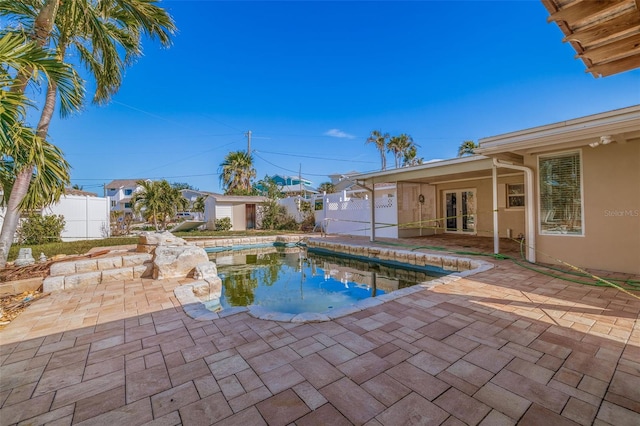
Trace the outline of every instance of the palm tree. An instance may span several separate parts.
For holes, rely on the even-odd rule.
[[[165,229],[169,220],[174,217],[179,210],[185,210],[188,206],[188,201],[177,188],[173,188],[167,180],[155,181],[142,180],[137,182],[140,189],[133,194],[132,199],[133,208],[134,212],[143,214],[145,219],[153,223],[156,230]]]
[[[152,0],[69,0],[62,2],[55,0],[10,1],[3,2],[0,14],[22,20],[24,28],[31,29],[33,40],[41,47],[51,43],[56,46],[57,57],[63,61],[69,48],[75,48],[76,55],[94,77],[96,88],[93,100],[98,103],[106,103],[120,87],[124,68],[142,55],[141,42],[143,36],[159,39],[163,45],[168,45],[175,26],[170,16]],[[50,79],[36,134],[41,140],[46,138],[55,107],[56,99],[62,89],[56,81]],[[35,165],[31,164],[22,168],[15,179],[10,202],[18,206],[26,194]],[[0,238],[0,247],[4,247],[4,242],[12,240],[18,219],[4,222]],[[26,67],[17,72],[18,90],[23,93],[29,79],[34,77],[34,68]],[[69,109],[61,96],[62,114]],[[6,262],[6,253],[1,253],[4,260],[0,257],[0,267]]]
[[[7,144],[3,146],[4,156],[0,165],[0,187],[3,192],[0,201],[0,205],[7,205],[10,199],[15,177],[25,164],[35,164],[34,171],[26,196],[22,200],[19,207],[23,210],[38,209],[58,201],[64,193],[66,186],[70,183],[69,166],[59,148],[32,135],[33,140],[28,147],[24,144]],[[9,209],[5,215],[5,221],[9,219]],[[16,215],[19,217],[19,211]]]
[[[459,147],[457,156],[460,157],[467,155],[473,155],[475,154],[474,150],[479,147],[478,146],[474,141],[470,140],[464,140]]]
[[[139,188],[132,196],[131,201],[134,212],[138,214],[142,213],[146,219],[152,221],[156,231],[159,231],[158,219],[162,205],[162,197],[159,185],[154,181],[141,180],[136,182]]]
[[[394,136],[390,138],[387,144],[387,150],[392,153],[393,153],[395,162],[395,167],[398,168],[404,155],[411,147],[415,145],[411,136],[403,133],[399,136]]]
[[[225,191],[225,195],[244,195],[252,193],[252,185],[251,180],[256,177],[256,170],[254,169],[252,156],[245,151],[235,151],[228,153],[224,160],[219,166],[220,182]]]
[[[64,159],[61,151],[24,124],[27,108],[34,105],[24,94],[24,89],[29,80],[23,77],[26,72],[43,74],[49,82],[59,85],[63,111],[79,109],[82,101],[83,93],[79,78],[72,68],[62,63],[49,51],[29,40],[22,34],[2,33],[0,37],[0,121],[0,177],[3,193],[0,204],[7,207],[0,236],[0,268],[5,266],[22,210],[40,207],[58,201],[69,181],[69,165]]]
[[[382,134],[380,130],[373,130],[370,135],[366,140],[365,144],[371,143],[375,145],[379,152],[381,157],[381,170],[386,170],[386,154],[385,152],[389,138],[389,133]]]
[[[192,208],[193,211],[199,213],[204,213],[205,211],[205,204],[206,196],[198,196],[194,202]]]
[[[418,145],[414,143],[407,148],[403,154],[403,166],[412,166],[416,165],[423,164],[423,158],[417,158],[417,151]]]

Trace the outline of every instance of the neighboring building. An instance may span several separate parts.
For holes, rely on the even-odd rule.
[[[137,182],[142,181],[150,181],[150,179],[116,179],[105,186],[106,190],[106,196],[108,197],[110,205],[110,210],[113,212],[117,212],[132,213],[133,210],[132,199],[133,194],[139,190],[139,186]]]
[[[281,193],[284,197],[299,196],[307,197],[313,194],[317,194],[318,192],[312,185],[312,181],[299,177],[280,175],[277,174],[270,177],[280,188]]]
[[[397,185],[397,203],[395,207],[397,230],[392,237],[407,237],[440,233],[452,233],[473,236],[493,236],[495,243],[495,252],[499,252],[499,237],[524,237],[527,260],[551,263],[559,259],[579,267],[640,274],[640,200],[638,189],[640,178],[640,104],[631,107],[482,139],[476,155],[403,168],[358,175],[351,177],[370,189],[383,181]],[[376,212],[376,229],[385,227]],[[370,212],[362,211],[363,220],[371,220]],[[375,188],[371,198],[379,199]]]
[[[351,191],[349,190],[358,189],[354,181],[347,178],[349,176],[356,175],[361,172],[355,171],[350,171],[345,173],[336,173],[329,175],[330,181],[334,186],[334,192]]]

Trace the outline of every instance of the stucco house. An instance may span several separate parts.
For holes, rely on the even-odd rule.
[[[356,175],[351,177],[370,190],[373,199],[377,199],[375,185],[384,182],[397,185],[396,222],[395,237],[425,236],[438,233],[452,233],[472,236],[490,236],[494,238],[494,251],[499,252],[499,237],[524,238],[527,260],[553,264],[556,259],[581,267],[640,274],[640,104],[612,111],[481,139],[477,151],[480,155],[451,159],[410,167]],[[376,224],[369,236],[374,239],[378,228],[389,232],[388,226],[376,220],[375,209],[370,209],[368,219]]]

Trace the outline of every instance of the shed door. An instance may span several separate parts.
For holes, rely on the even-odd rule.
[[[256,213],[256,205],[254,204],[246,204],[246,229],[255,229]]]

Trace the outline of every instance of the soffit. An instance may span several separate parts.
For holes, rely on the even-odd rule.
[[[492,159],[484,156],[474,156],[470,157],[447,160],[415,166],[389,170],[372,173],[353,176],[352,179],[364,182],[365,186],[370,186],[372,182],[379,183],[385,182],[389,183],[398,182],[431,183],[461,179],[476,178],[490,176],[492,167]]]
[[[550,14],[548,21],[555,22],[564,34],[563,42],[569,42],[577,53],[576,57],[582,60],[587,68],[586,72],[590,72],[594,77],[607,76],[635,69],[640,67],[640,0],[541,0]]]

